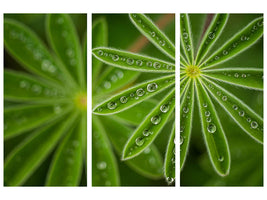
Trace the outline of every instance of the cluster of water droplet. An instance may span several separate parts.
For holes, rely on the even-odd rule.
[[[115,69],[117,70],[113,70],[111,74],[110,72],[110,74],[106,79],[101,86],[101,88],[108,89],[110,89],[113,83],[114,84],[116,83],[124,77],[124,72],[121,70]]]
[[[237,78],[243,78],[244,79],[251,76],[251,74],[245,73],[231,72],[223,72],[222,74],[225,76]]]

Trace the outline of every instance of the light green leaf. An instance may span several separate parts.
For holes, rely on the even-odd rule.
[[[190,80],[187,76],[186,78],[182,79],[180,82],[180,99],[183,99],[181,97],[182,97],[185,91],[189,84]]]
[[[164,73],[168,73],[175,72],[175,65],[172,63],[167,62],[162,60],[150,57],[125,51],[115,49],[103,47],[98,47],[100,48],[94,48],[92,51],[93,55],[100,60],[105,63],[112,66],[130,70],[145,72]]]
[[[74,80],[82,86],[84,85],[83,70],[82,50],[76,30],[74,25],[69,15],[63,14],[51,14],[47,16],[47,33],[48,39],[53,49],[57,55],[60,59],[63,64],[64,62],[65,71],[67,70],[70,75],[74,78]]]
[[[174,182],[175,178],[175,122],[174,122],[171,134],[169,140],[165,157],[164,168],[164,173],[166,180],[168,184],[172,184]]]
[[[200,67],[207,68],[211,67],[220,63],[222,63],[228,60],[242,52],[248,48],[256,42],[262,36],[263,32],[263,17],[261,17],[254,20],[239,32],[230,39],[220,48],[215,52],[200,65]]]
[[[160,29],[147,17],[143,14],[131,14],[129,15],[132,22],[141,33],[160,50],[165,54],[174,60],[175,58],[175,46]]]
[[[54,105],[22,105],[12,106],[8,108],[5,108],[4,113],[4,139],[8,139],[14,137],[23,133],[24,132],[53,121],[69,112],[70,112],[71,107],[69,105],[63,104],[56,104]]]
[[[202,71],[202,75],[208,78],[211,78],[215,80],[219,80],[227,83],[239,86],[253,89],[258,90],[263,90],[263,69],[255,68],[221,68],[223,69],[205,70]]]
[[[186,158],[188,152],[191,135],[193,117],[194,105],[194,92],[195,94],[194,87],[194,81],[190,80],[187,88],[184,95],[181,99],[180,110],[180,169],[182,169],[184,165]]]
[[[15,59],[21,63],[24,68],[36,74],[54,81],[60,82],[64,82],[65,78],[64,80],[61,70],[52,57],[47,49],[47,48],[34,32],[24,25],[18,22],[8,19],[4,19],[4,39],[5,47],[8,51]]]
[[[152,143],[163,127],[174,109],[175,105],[175,89],[172,89],[164,98],[147,116],[144,120],[135,131],[129,139],[127,143],[124,148],[123,153],[122,159],[125,160],[132,158],[138,155],[142,152]]]
[[[108,28],[106,20],[104,18],[100,18],[93,23],[92,28],[92,39],[93,37],[92,44],[92,48],[94,48],[108,45]],[[103,65],[101,61],[92,56],[92,78],[94,83],[96,81],[102,66]]]
[[[46,185],[49,186],[75,186],[79,185],[80,180],[81,176],[83,160],[82,151],[82,132],[79,125],[77,120],[68,131],[67,135],[64,138],[60,145],[57,149],[50,165],[50,168],[47,176]]]
[[[36,131],[31,135],[27,138],[11,152],[5,161],[4,168],[4,175],[5,185],[11,186],[15,186],[22,185],[29,177],[42,163],[46,158],[52,151],[56,145],[59,140],[64,134],[71,126],[74,121],[77,117],[77,114],[74,114],[59,123],[55,123],[51,125],[42,128]]]
[[[121,92],[121,93],[117,94],[109,99],[96,106],[93,110],[94,114],[104,115],[116,113],[129,108],[135,105],[136,104],[141,102],[151,97],[165,89],[174,84],[175,80],[175,76],[173,75],[169,75],[171,76],[166,76],[156,79],[151,80],[140,84]]]
[[[182,47],[184,52],[185,52],[186,58],[191,66],[192,64],[193,66],[194,54],[193,42],[192,40],[191,27],[188,14],[180,14],[180,25],[181,43]]]
[[[144,152],[140,154],[140,155],[130,160],[125,161],[125,163],[138,173],[144,176],[149,178],[156,179],[162,178],[163,173],[162,172],[163,166],[163,162],[160,153],[154,145],[153,144],[149,147],[146,148]],[[131,135],[133,131],[133,129],[128,127],[113,119],[113,117],[106,117],[102,120],[106,130],[106,134],[107,134],[110,140],[119,156],[121,156],[123,151],[123,148],[128,139]]]
[[[218,39],[222,32],[227,22],[229,15],[230,14],[216,14],[213,18],[212,22],[211,23],[205,33],[205,34],[202,39],[196,56],[196,60],[195,61],[196,65],[199,65],[211,48],[217,39]]]
[[[227,140],[220,122],[214,106],[206,90],[201,83],[197,80],[195,87],[196,87],[199,110],[201,120],[202,130],[206,145],[211,162],[214,168],[219,175],[224,176],[228,174],[230,169],[230,153]]]
[[[83,72],[84,84],[82,88],[84,89],[87,88],[87,33],[85,33],[83,41],[83,50],[82,48],[83,52]]]
[[[232,94],[221,87],[215,83],[205,78],[202,78],[203,82],[205,86],[212,95],[220,104],[225,110],[235,121],[245,132],[258,142],[263,143],[263,119],[250,108],[241,100],[236,97]]]
[[[39,78],[37,78],[31,75],[16,71],[8,70],[4,70],[4,96],[5,100],[20,101],[37,101],[41,102],[41,101],[45,102],[50,101],[56,102],[54,101],[61,101],[63,100],[65,95],[66,95],[65,91],[62,88],[44,80]]]
[[[105,134],[105,130],[98,118],[94,115],[93,117],[92,128],[93,126],[92,133],[92,186],[119,186],[120,184],[119,173],[117,164],[112,148],[106,135]]]
[[[185,58],[184,59],[183,55],[180,55],[180,66],[181,64],[184,68],[185,67],[189,65]]]
[[[87,175],[87,112],[83,112],[82,115],[81,122],[80,120],[79,127],[80,125],[80,130],[82,133],[82,147],[83,159],[85,168],[85,172]]]

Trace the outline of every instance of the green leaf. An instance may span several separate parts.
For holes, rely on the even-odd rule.
[[[173,75],[169,75],[171,76],[166,76],[156,79],[151,80],[140,84],[128,89],[123,91],[120,93],[115,95],[109,99],[96,106],[93,110],[94,114],[104,115],[116,113],[129,108],[140,102],[144,101],[146,99],[151,97],[165,89],[174,84],[175,80],[175,76]]]
[[[5,47],[12,56],[20,63],[21,63],[24,68],[36,74],[48,79],[62,82],[65,80],[62,75],[62,71],[61,70],[52,57],[47,49],[47,48],[34,32],[24,25],[16,21],[9,19],[4,19],[4,39]]]
[[[165,54],[174,60],[175,58],[175,46],[160,29],[147,17],[143,14],[129,14],[130,18],[132,22],[141,33],[160,50]]]
[[[166,180],[168,184],[172,184],[174,182],[175,178],[175,124],[174,122],[171,134],[169,140],[165,157],[164,168],[164,173]]]
[[[140,155],[130,160],[125,161],[125,163],[138,173],[146,177],[154,179],[158,179],[162,177],[163,162],[160,153],[154,145],[153,144],[149,147],[146,148],[144,152],[140,154]],[[102,120],[104,126],[106,130],[106,133],[114,147],[119,156],[121,157],[123,150],[123,148],[128,139],[131,135],[133,131],[134,130],[130,128],[113,119],[113,117],[106,117]]]
[[[214,44],[221,34],[227,22],[229,15],[230,14],[216,14],[213,18],[212,22],[211,23],[205,33],[201,41],[201,43],[196,56],[196,60],[195,61],[196,65],[199,65]]]
[[[232,94],[221,87],[215,83],[205,78],[202,78],[203,82],[205,86],[212,95],[219,103],[225,110],[235,121],[245,132],[258,142],[263,143],[263,119],[243,102],[243,101],[239,99]]]
[[[224,176],[228,174],[230,169],[230,153],[227,140],[220,122],[214,106],[207,92],[204,88],[202,84],[198,79],[195,85],[196,87],[197,94],[196,94],[198,102],[200,116],[201,120],[202,130],[209,156],[214,168],[219,175]]]
[[[69,15],[63,14],[51,14],[47,16],[47,33],[48,39],[53,49],[64,65],[64,71],[68,71],[68,72],[80,86],[84,85],[83,70],[82,49],[79,40],[79,38],[74,25]]]
[[[92,125],[93,129],[92,136],[92,186],[119,186],[120,184],[119,173],[118,168],[114,154],[108,139],[106,135],[105,134],[105,130],[98,118],[95,116],[93,116],[93,120]]]
[[[92,28],[92,39],[93,37],[92,44],[92,48],[94,48],[108,45],[108,28],[106,20],[104,18],[100,18],[93,23]],[[102,62],[94,57],[92,57],[92,76],[93,82],[95,82],[101,70],[102,64]]]
[[[69,112],[70,110],[70,106],[65,104],[57,104],[53,105],[22,105],[12,106],[8,108],[5,108],[4,113],[4,139],[8,139],[14,137],[23,133],[24,132],[53,121]]]
[[[188,14],[180,14],[180,25],[181,43],[182,47],[184,52],[185,52],[186,58],[191,66],[192,64],[193,66],[194,54],[193,42],[192,40],[191,27],[189,19]]]
[[[92,51],[93,55],[100,60],[105,63],[112,66],[117,67],[124,69],[137,71],[144,72],[165,73],[168,73],[175,72],[175,64],[171,63],[158,59],[129,52],[110,48],[102,47],[98,47],[100,48],[94,48]]]
[[[252,89],[259,90],[263,90],[263,69],[255,68],[223,68],[221,69],[207,70],[203,70],[202,73],[203,76],[216,80],[218,80],[231,84]]]
[[[82,151],[82,132],[79,125],[77,119],[75,123],[70,127],[69,131],[57,149],[51,163],[46,182],[46,186],[75,186],[79,185],[82,169],[83,160]]]
[[[129,139],[124,147],[122,159],[125,160],[132,158],[138,155],[142,152],[152,143],[163,127],[174,109],[175,105],[175,88],[164,97],[164,98],[147,116],[144,120],[135,131]]]
[[[83,89],[87,88],[87,33],[85,33],[84,36],[83,43],[83,47],[82,52],[83,50],[82,54],[83,52],[83,71],[84,85],[82,87]]]
[[[184,59],[183,55],[180,55],[180,66],[181,64],[184,68],[185,67],[189,65],[185,58]]]
[[[184,165],[188,151],[189,147],[189,144],[191,136],[191,132],[193,123],[192,124],[193,119],[194,103],[194,92],[195,94],[194,87],[194,81],[190,80],[187,88],[184,95],[181,99],[180,110],[180,169],[182,169]]]
[[[11,186],[15,186],[22,185],[29,177],[42,163],[46,158],[52,151],[58,142],[59,140],[70,127],[77,116],[76,114],[72,114],[71,116],[64,120],[59,123],[55,123],[51,125],[42,128],[36,131],[31,135],[27,138],[10,153],[8,157],[6,158],[4,166],[4,175],[5,185]]]
[[[16,71],[8,70],[4,70],[4,96],[5,100],[20,101],[37,101],[41,102],[54,101],[52,102],[63,100],[65,95],[66,95],[65,91],[62,88],[44,80],[39,78],[37,78],[31,75]]]
[[[189,84],[190,80],[188,77],[185,78],[180,81],[180,100],[183,95],[185,91]]]
[[[239,32],[230,39],[220,48],[215,52],[200,65],[200,67],[207,68],[211,67],[220,63],[222,63],[228,60],[242,52],[248,48],[256,42],[262,36],[263,32],[263,17],[261,17],[254,20]]]
[[[85,172],[87,175],[87,112],[83,112],[82,115],[82,117],[80,123],[79,122],[80,129],[82,133],[82,147],[83,159],[85,168]]]

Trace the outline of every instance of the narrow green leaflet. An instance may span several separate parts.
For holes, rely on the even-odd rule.
[[[87,88],[87,33],[85,33],[83,41],[83,50],[82,48],[83,52],[83,76],[84,80],[83,83],[84,81],[83,89]]]
[[[174,182],[175,178],[175,124],[174,122],[171,134],[169,140],[165,157],[164,169],[164,173],[166,180],[168,184],[172,184]]]
[[[181,64],[184,68],[185,67],[189,65],[185,58],[184,59],[183,55],[180,55],[180,66]]]
[[[229,14],[216,14],[213,18],[212,22],[211,23],[206,31],[204,36],[201,41],[201,43],[196,56],[196,65],[199,65],[201,61],[205,58],[206,55],[209,51],[217,39],[218,39],[226,24],[229,16]]]
[[[92,111],[96,114],[102,115],[113,114],[129,108],[140,102],[144,101],[146,99],[151,97],[172,85],[175,83],[175,75],[169,75],[171,76],[166,76],[156,79],[151,80],[144,83],[142,83],[124,91],[116,95],[96,106]]]
[[[47,49],[47,48],[34,32],[33,32],[27,27],[19,22],[8,19],[4,19],[4,41],[5,47],[12,56],[28,70],[43,77],[48,78],[54,80],[58,82],[64,80],[61,70],[57,65]]]
[[[236,122],[242,129],[254,139],[259,142],[263,144],[263,119],[250,108],[241,100],[236,97],[232,94],[221,87],[215,83],[207,79],[202,79],[205,86],[212,95],[220,104],[226,111]]]
[[[118,168],[114,154],[112,148],[106,135],[105,134],[105,130],[98,118],[95,116],[93,116],[93,120],[92,124],[93,128],[92,137],[92,185],[95,186],[116,186],[120,185],[119,173]]]
[[[227,83],[237,85],[243,87],[250,88],[256,90],[263,90],[263,69],[255,68],[227,68],[223,69],[205,70],[202,71],[202,75],[208,78],[211,78],[215,80],[219,80]]]
[[[147,39],[151,42],[160,50],[165,54],[174,60],[175,58],[175,46],[160,29],[146,16],[143,14],[131,14],[129,15],[132,22],[141,33],[146,36]]]
[[[20,72],[9,70],[4,70],[4,96],[5,100],[20,101],[53,101],[53,102],[64,99],[66,92],[60,87],[47,82],[46,81],[39,78],[37,78],[31,75]]]
[[[207,148],[209,156],[214,168],[219,175],[224,176],[228,174],[230,169],[230,153],[228,145],[227,140],[217,114],[214,106],[207,92],[204,88],[202,84],[198,79],[195,85],[197,93],[198,103],[201,121],[202,129],[203,134]]]
[[[46,126],[36,131],[31,135],[23,142],[12,151],[5,161],[4,168],[4,175],[5,185],[13,186],[17,186],[23,184],[29,177],[42,163],[45,159],[52,151],[61,137],[71,126],[74,121],[78,115],[74,114],[69,117],[58,123]]]
[[[261,17],[254,20],[243,29],[226,42],[225,44],[214,53],[201,64],[200,67],[207,68],[226,61],[226,60],[230,59],[243,51],[255,43],[263,34],[263,17]]]
[[[193,117],[194,105],[194,92],[195,94],[194,87],[194,83],[195,81],[191,79],[186,90],[184,95],[181,99],[180,110],[180,169],[182,169],[184,165],[188,151],[189,147],[189,142],[190,142]]]
[[[167,62],[159,59],[133,53],[126,51],[109,48],[104,47],[100,47],[98,48],[94,48],[92,51],[93,55],[100,60],[105,63],[112,66],[121,68],[129,70],[140,71],[145,72],[166,73],[176,72],[175,71],[175,65],[172,63]]]
[[[83,160],[82,151],[82,132],[79,125],[77,119],[75,123],[69,130],[69,131],[65,137],[56,151],[49,170],[48,175],[46,182],[46,186],[75,186],[79,185],[81,176]],[[79,121],[82,118],[78,117]]]
[[[180,82],[180,99],[183,99],[181,97],[182,97],[184,93],[190,82],[190,79],[187,77],[182,80]]]
[[[163,173],[162,172],[163,166],[163,162],[160,153],[154,145],[152,143],[152,145],[146,148],[143,153],[142,153],[138,156],[130,160],[124,162],[128,165],[138,173],[149,178],[156,179],[162,178]],[[108,136],[116,151],[120,157],[122,156],[123,148],[128,139],[131,135],[133,131],[133,129],[128,127],[113,119],[113,117],[106,117],[101,120],[105,126],[106,132]]]
[[[80,129],[82,133],[82,148],[83,158],[85,169],[85,173],[87,173],[87,145],[87,112],[83,112],[82,115],[81,121],[79,123]]]
[[[22,105],[12,106],[8,108],[5,108],[4,113],[4,139],[8,139],[23,133],[24,132],[30,130],[46,123],[49,122],[53,121],[70,111],[70,106],[69,106],[65,104],[57,104],[53,105]]]
[[[158,134],[165,124],[174,109],[175,105],[175,89],[172,89],[170,93],[168,93],[160,103],[150,112],[146,118],[139,126],[132,135],[127,142],[127,143],[124,148],[123,153],[122,159],[125,160],[132,158],[138,155],[146,149],[154,140]]]
[[[74,25],[69,15],[63,14],[50,14],[47,18],[47,33],[49,41],[53,49],[61,60],[64,65],[69,73],[74,79],[78,83],[82,86],[84,85],[83,70],[82,50],[76,30]]]
[[[92,44],[92,48],[94,48],[108,45],[108,29],[106,20],[103,18],[101,18],[94,22],[92,26],[92,39],[93,37]],[[94,82],[96,80],[101,69],[102,64],[103,66],[102,62],[94,57],[92,57],[92,78]]]
[[[191,30],[189,19],[189,18],[188,14],[180,14],[180,25],[181,43],[182,47],[185,53],[187,59],[190,65],[193,65],[194,55],[193,43],[192,39]]]

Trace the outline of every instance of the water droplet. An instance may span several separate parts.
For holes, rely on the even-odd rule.
[[[236,109],[237,111],[238,107],[237,105],[233,105],[232,107],[235,111]]]
[[[222,99],[223,101],[227,101],[227,96],[223,96]]]
[[[62,109],[60,105],[56,105],[55,107],[54,105],[54,113],[57,114],[61,113]]]
[[[205,116],[208,116],[206,117],[210,116],[210,112],[208,111],[206,111],[205,114]]]
[[[227,55],[228,53],[227,49],[226,51],[225,49],[223,52],[223,55]]]
[[[143,145],[145,141],[144,138],[140,137],[137,137],[135,141],[136,145],[138,146],[142,146]]]
[[[104,87],[105,89],[109,89],[111,87],[111,83],[109,81],[105,81],[104,83]]]
[[[97,168],[100,170],[105,170],[107,166],[106,162],[104,161],[99,162],[97,164]]]
[[[189,112],[189,108],[187,107],[183,107],[183,111],[184,113],[188,113]]]
[[[119,60],[119,56],[117,55],[113,55],[112,60],[116,62],[117,61]]]
[[[39,94],[42,92],[42,87],[38,85],[34,84],[31,89],[34,93]]]
[[[124,104],[125,103],[127,103],[128,99],[126,96],[122,96],[120,99],[120,102]]]
[[[127,60],[127,64],[132,65],[134,62],[135,61],[131,58],[128,58]]]
[[[151,36],[154,37],[155,37],[156,33],[154,32],[150,32]]]
[[[152,67],[152,62],[149,61],[145,64],[149,67]]]
[[[136,63],[138,66],[142,66],[143,65],[143,61],[139,60],[137,60]]]
[[[182,133],[184,131],[185,127],[184,126],[180,126],[180,133]]]
[[[162,118],[158,115],[154,116],[151,118],[151,120],[152,124],[156,125],[160,123],[161,119]]]
[[[237,78],[240,76],[238,75],[240,74],[236,73],[233,75]]]
[[[118,79],[115,73],[114,75],[112,75],[110,79],[112,82],[116,82]]]
[[[99,50],[98,53],[99,56],[103,56],[104,52],[101,50]]]
[[[239,116],[243,117],[245,113],[244,111],[240,111],[239,114]]]
[[[210,32],[208,36],[210,38],[208,39],[212,39],[211,40],[215,38],[215,33],[211,32]]]
[[[203,103],[203,107],[207,108],[205,107],[207,107],[207,103]]]
[[[167,104],[163,104],[160,108],[161,112],[166,113],[167,113],[169,109],[169,105]]]
[[[249,118],[247,118],[247,122],[251,122],[251,119]]]
[[[120,79],[122,79],[124,75],[125,74],[121,71],[119,70],[115,70],[117,71],[115,72],[119,78]]]
[[[251,124],[251,128],[256,129],[258,127],[258,123],[256,121],[252,121]]]
[[[159,86],[155,83],[151,83],[147,85],[147,91],[150,92],[154,92],[158,87]]]
[[[180,145],[182,145],[184,141],[184,139],[180,134]]]
[[[157,62],[154,62],[153,66],[155,69],[159,69],[161,66],[161,64]]]
[[[161,46],[165,46],[166,42],[164,40],[160,40],[162,41],[159,41],[159,43]]]
[[[246,78],[246,74],[242,74],[242,78]]]
[[[212,123],[210,123],[207,127],[208,132],[210,133],[214,133],[216,130],[216,125]]]
[[[110,102],[107,104],[107,108],[111,110],[113,110],[117,107],[117,103],[115,102]]]
[[[242,37],[241,35],[241,41],[243,41],[247,40],[247,38],[244,34]]]
[[[56,22],[59,24],[63,24],[64,22],[64,18],[63,17],[59,17]]]
[[[145,91],[141,88],[136,91],[137,96],[143,96],[145,93]]]
[[[70,57],[73,57],[75,55],[73,49],[69,48],[71,49],[67,49],[66,51],[66,55]]]
[[[207,122],[211,122],[211,118],[209,117],[207,118],[206,119]]]
[[[262,20],[258,22],[257,23],[258,27],[264,26],[263,25],[263,21]]]
[[[168,184],[172,184],[174,182],[174,178],[170,177],[167,177],[166,180]]]
[[[151,151],[150,147],[147,147],[144,151],[145,154],[149,154]]]
[[[217,95],[220,96],[221,96],[221,92],[219,91],[217,91]]]
[[[134,93],[131,93],[130,96],[131,97],[133,98],[135,96]]]
[[[215,56],[215,60],[218,60],[220,57],[219,56]]]
[[[221,155],[218,159],[218,161],[222,162],[223,160],[224,162],[224,157],[222,156]]]
[[[189,45],[187,45],[186,48],[187,51],[190,51],[191,50],[191,46]]]
[[[183,35],[184,39],[188,39],[188,33],[184,32]]]
[[[152,134],[152,132],[150,130],[146,129],[143,131],[143,135],[146,137]]]
[[[29,89],[30,85],[27,81],[23,80],[21,81],[20,82],[20,87],[22,88]]]

